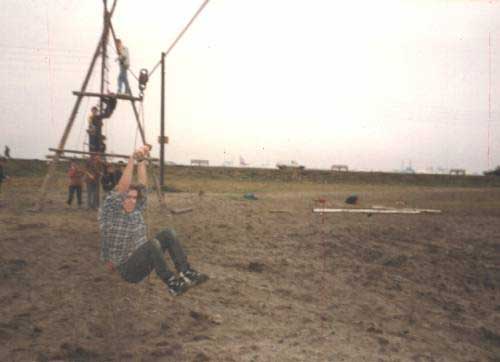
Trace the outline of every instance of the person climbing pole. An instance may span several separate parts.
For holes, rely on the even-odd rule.
[[[88,123],[89,123],[87,131],[89,135],[89,150],[92,152],[104,152],[106,148],[105,143],[105,137],[102,133],[103,120],[109,118],[112,114],[115,108],[116,108],[117,100],[116,98],[109,96],[103,96],[102,99],[103,104],[103,108],[102,112],[99,112],[99,108],[95,106],[91,108],[91,112],[89,116]]]
[[[99,156],[94,154],[86,161],[85,178],[87,197],[87,208],[90,209],[97,210],[99,207],[99,180],[102,174],[102,168],[103,164]]]
[[[99,212],[98,218],[101,237],[101,260],[106,263],[109,270],[116,270],[125,281],[132,283],[138,283],[154,270],[159,277],[164,283],[171,294],[175,296],[183,293],[191,286],[200,284],[208,280],[208,276],[197,271],[190,266],[183,248],[174,230],[166,228],[161,231],[152,239],[148,240],[147,235],[147,226],[144,219],[144,214],[147,204],[147,178],[146,159],[151,148],[150,146],[144,146],[136,151],[130,157],[115,191],[111,191]],[[178,275],[170,270],[164,258],[164,254],[167,250],[171,257]],[[132,184],[134,169],[134,163],[136,163],[139,184]]]

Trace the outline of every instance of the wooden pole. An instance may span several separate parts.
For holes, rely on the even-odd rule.
[[[101,44],[101,76],[100,93],[104,95],[105,81],[106,62],[107,54],[107,47],[109,31],[108,21],[107,0],[103,0],[103,8],[104,6],[103,15],[103,38]],[[101,97],[99,104],[100,106],[100,112],[102,116],[103,110],[103,102]]]
[[[101,44],[101,76],[100,91],[102,95],[104,92],[106,79],[107,57],[107,48],[109,33],[109,25],[107,4],[107,0],[103,0],[103,38]],[[97,184],[96,193],[97,207],[100,203],[100,190],[101,178],[98,174],[95,181]],[[98,139],[98,149],[102,148],[101,147],[102,139],[102,126],[99,130]],[[104,112],[103,105],[103,100],[101,97],[99,100],[99,111],[102,116]]]
[[[160,186],[163,187],[164,185],[164,151],[165,123],[164,125],[165,119],[165,53],[163,52],[161,56],[161,113],[160,117],[161,121],[160,128],[160,179]]]

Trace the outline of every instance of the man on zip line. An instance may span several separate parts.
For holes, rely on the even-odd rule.
[[[131,283],[138,283],[154,270],[158,276],[165,284],[172,295],[179,295],[186,291],[190,285],[200,284],[208,280],[208,276],[198,272],[190,266],[184,251],[173,229],[165,229],[160,232],[151,240],[147,240],[147,228],[143,214],[147,206],[147,174],[145,157],[147,157],[151,146],[145,146],[138,149],[129,159],[122,176],[116,188],[105,200],[98,217],[101,235],[101,258],[106,264],[109,270],[117,270],[124,280]],[[165,250],[169,253],[175,266],[178,276],[169,269],[164,258]],[[136,162],[139,184],[132,184],[134,168]]]

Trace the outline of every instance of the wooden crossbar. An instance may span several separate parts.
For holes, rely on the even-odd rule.
[[[85,151],[71,150],[65,149],[61,149],[49,148],[49,150],[60,154],[67,153],[86,155],[97,155],[106,157],[119,158],[127,159],[131,156],[129,155],[118,154],[108,153],[97,152]],[[160,160],[157,158],[149,158],[149,160],[156,161]],[[48,156],[48,158],[52,158],[50,157]]]
[[[140,101],[140,102],[144,99],[141,97],[136,97],[129,95],[125,94],[121,94],[111,93],[105,94],[93,92],[85,92],[73,91],[73,94],[79,96],[97,97],[101,98],[103,97],[107,97],[125,100],[134,101]]]

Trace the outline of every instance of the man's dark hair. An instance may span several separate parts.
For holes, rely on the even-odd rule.
[[[143,194],[144,186],[140,184],[131,184],[129,187],[129,191],[132,190],[138,191],[137,192],[137,202],[141,201],[143,197]]]

